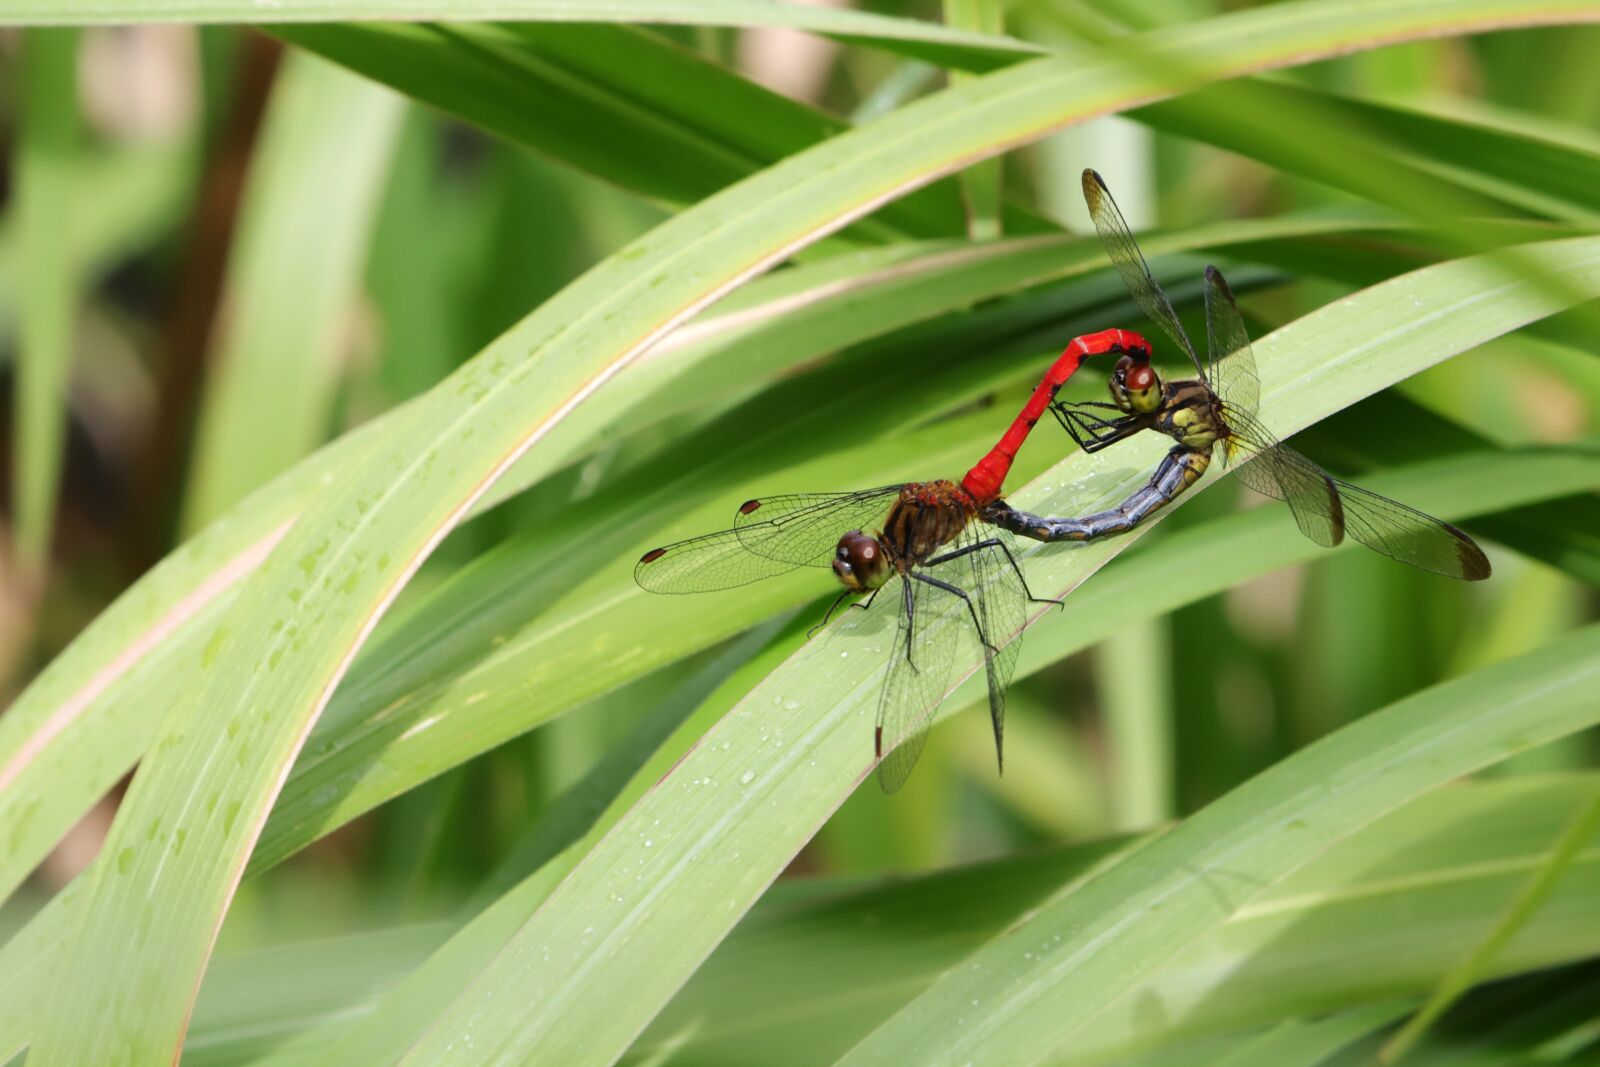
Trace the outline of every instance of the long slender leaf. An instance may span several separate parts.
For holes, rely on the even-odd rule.
[[[764,88],[638,28],[629,26],[540,24],[497,26],[391,24],[280,26],[274,31],[280,36],[503,137],[569,163],[640,194],[676,203],[691,203],[792,154],[849,128],[842,120]],[[956,186],[944,181],[889,204],[850,231],[875,240],[894,235],[953,236],[961,232],[961,206]],[[596,127],[611,131],[605,139],[591,136]]]
[[[1250,85],[1254,105],[1282,114],[1333,115],[1346,127],[1363,130],[1390,156],[1398,155],[1440,180],[1464,183],[1467,188],[1551,217],[1593,221],[1600,210],[1600,156],[1576,144],[1566,144],[1481,123],[1257,80]],[[1340,179],[1324,169],[1304,167],[1304,157],[1285,148],[1281,138],[1255,136],[1230,119],[1239,104],[1238,96],[1208,88],[1175,100],[1135,110],[1129,116],[1161,129],[1252,156],[1323,181]]]
[[[65,443],[68,383],[73,350],[74,322],[81,297],[81,268],[63,234],[69,231],[81,155],[76,85],[78,33],[70,30],[39,30],[24,37],[22,64],[23,112],[17,154],[19,245],[28,265],[23,277],[16,402],[13,494],[16,562],[36,582],[49,556]]]
[[[291,55],[280,72],[252,168],[228,273],[229,313],[223,324],[201,409],[193,468],[185,502],[187,526],[195,529],[211,521],[249,493],[314,450],[327,434],[335,392],[372,220],[403,110],[401,98],[309,55]]]
[[[1425,1004],[1385,1045],[1380,1059],[1385,1063],[1397,1062],[1458,999],[1493,966],[1506,947],[1532,917],[1538,913],[1581,852],[1589,846],[1600,826],[1600,788],[1581,800],[1574,815],[1544,863],[1530,875],[1484,936],[1444,974]]]
[[[1592,777],[1562,775],[1463,785],[1424,796],[1357,833],[1229,919],[1093,1023],[1064,1060],[1078,1067],[1117,1062],[1142,1049],[1181,1049],[1202,1036],[1237,1031],[1419,993],[1451,962],[1463,935],[1490,922],[1518,881],[1541,864]],[[840,1054],[967,955],[1003,933],[1058,888],[1087,873],[1081,847],[1015,856],[926,876],[836,888],[780,883],[789,893],[758,904],[631,1048],[626,1062],[693,1062],[721,1067],[757,1059],[768,1067],[824,1062]],[[1558,893],[1497,974],[1579,959],[1593,951],[1600,924],[1583,903],[1600,873],[1600,850],[1588,848]],[[1428,923],[1415,921],[1421,909],[1430,909]]]
[[[1000,234],[1000,211],[1003,187],[1002,159],[996,158],[970,166],[958,177],[968,215],[967,233],[974,239],[992,239]],[[998,0],[944,0],[945,23],[957,28],[994,34],[1002,33],[1004,28],[1004,7]],[[955,71],[951,76],[951,85],[959,85],[971,75]]]
[[[763,0],[604,0],[574,4],[568,0],[468,0],[464,3],[435,0],[343,0],[337,4],[308,0],[277,0],[268,7],[250,0],[169,0],[150,4],[117,0],[79,0],[68,7],[37,0],[0,0],[0,21],[17,25],[78,25],[177,22],[268,24],[393,20],[613,22],[731,26],[785,26],[890,48],[934,62],[985,70],[1041,53],[1039,47],[1007,38],[958,31],[938,24],[843,9]]]
[[[1052,901],[1004,939],[976,954],[840,1060],[842,1064],[911,1059],[931,1063],[1035,1063],[1052,1054],[1139,980],[1224,920],[1260,890],[1299,868],[1334,843],[1400,804],[1465,773],[1600,721],[1591,690],[1600,676],[1600,627],[1590,627],[1519,658],[1417,694],[1299,752],[1237,789],[1133,857]],[[987,998],[981,1016],[968,1008],[974,994]]]

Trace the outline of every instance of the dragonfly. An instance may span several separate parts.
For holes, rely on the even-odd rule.
[[[897,580],[898,620],[892,659],[880,690],[873,740],[879,785],[888,794],[901,788],[922,752],[935,710],[950,686],[963,634],[973,634],[983,651],[989,706],[998,766],[1002,774],[1005,701],[1030,603],[1061,603],[1033,595],[1019,567],[1010,535],[980,521],[981,510],[997,500],[1019,449],[1072,374],[1090,356],[1140,354],[1148,361],[1150,342],[1132,331],[1113,329],[1073,338],[1054,362],[995,446],[957,482],[946,480],[898,483],[850,492],[789,494],[748,500],[738,508],[733,527],[646,551],[634,568],[636,584],[653,593],[699,593],[733,588],[804,567],[829,567],[843,588],[816,629],[823,627],[847,598],[864,609]]]
[[[1465,580],[1485,580],[1492,569],[1480,547],[1462,530],[1398,502],[1332,476],[1307,457],[1276,440],[1256,418],[1259,381],[1244,322],[1230,288],[1216,267],[1206,267],[1204,288],[1209,363],[1203,365],[1172,306],[1154,278],[1128,226],[1100,175],[1086,169],[1081,183],[1091,216],[1111,261],[1141,308],[1188,356],[1197,374],[1192,380],[1165,380],[1150,366],[1148,349],[1121,355],[1112,368],[1109,385],[1112,402],[1052,403],[1052,412],[1085,452],[1095,452],[1147,429],[1167,435],[1176,442],[1145,484],[1115,508],[1079,518],[1041,517],[1014,510],[997,500],[985,508],[983,519],[1003,529],[1042,541],[1085,541],[1130,530],[1181,495],[1203,475],[1220,443],[1224,462],[1252,490],[1288,503],[1300,532],[1323,547],[1335,547],[1347,535],[1386,556],[1430,572]]]

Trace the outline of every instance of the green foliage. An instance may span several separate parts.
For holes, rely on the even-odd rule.
[[[0,220],[0,331],[17,334],[11,537],[26,583],[0,625],[0,673],[16,694],[0,729],[0,1060],[25,1050],[28,1064],[650,1063],[1323,1064],[1489,1055],[1575,1063],[1594,1052],[1597,669],[1600,147],[1559,78],[1525,80],[1528,40],[1579,79],[1600,7],[1578,0],[1426,0],[1122,7],[947,1],[942,26],[904,14],[732,1],[563,3],[0,3],[23,31],[11,197]],[[892,617],[869,610],[808,638],[830,583],[813,571],[693,599],[646,595],[631,578],[644,548],[721,527],[747,496],[960,475],[995,439],[1066,338],[1112,325],[1148,330],[1095,242],[1052,216],[1085,164],[1107,170],[1179,310],[1195,323],[1203,263],[1223,265],[1252,319],[1265,423],[1344,475],[1467,528],[1488,544],[1496,576],[1470,589],[1301,537],[1285,507],[1238,509],[1221,463],[1161,521],[1087,546],[1029,546],[1021,561],[1034,590],[1066,601],[1029,625],[1014,682],[1006,777],[994,777],[976,648],[909,788],[888,800],[871,785],[873,717]],[[1087,456],[1043,424],[1007,486],[1022,507],[1058,516],[1098,511],[1143,484],[1164,443],[1150,438]],[[186,45],[142,71],[190,99],[154,134],[104,91],[119,39],[95,26],[152,21],[223,24],[131,32]],[[827,51],[762,53],[761,35],[791,27],[824,36]],[[81,423],[117,498],[76,461],[67,424]],[[1092,366],[1067,388],[1088,399],[1104,387]]]

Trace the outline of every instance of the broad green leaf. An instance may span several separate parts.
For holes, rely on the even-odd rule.
[[[997,157],[966,168],[958,178],[968,218],[967,232],[975,241],[999,237],[1001,227],[1000,212],[1003,188],[1002,159]],[[956,28],[999,35],[1004,29],[1004,8],[1000,0],[944,0],[943,6],[946,24]],[[971,75],[960,72],[952,72],[951,85],[959,85]]]
[[[780,95],[633,26],[538,24],[474,26],[390,23],[279,26],[277,35],[496,134],[646,196],[682,204],[691,203],[848,128],[841,119]],[[850,231],[865,238],[953,236],[961,232],[961,205],[955,184],[944,181],[892,202]],[[592,136],[597,127],[610,131],[605,139]]]
[[[1117,639],[1105,642],[1096,653],[1095,668],[1112,764],[1107,776],[1111,785],[1114,826],[1125,831],[1156,825],[1173,817],[1174,742],[1171,724],[1175,704],[1174,683],[1170,670],[1169,623],[1165,618],[1155,617],[1117,629]]]
[[[225,283],[228,314],[221,320],[216,351],[202,401],[185,507],[187,527],[200,528],[321,445],[331,425],[333,400],[357,311],[356,300],[373,216],[405,105],[398,96],[313,57],[297,53],[287,59],[276,80],[241,207]]]
[[[1148,1056],[1138,1056],[1122,1062],[1121,1067],[1163,1067],[1167,1064],[1186,1067],[1316,1067],[1360,1038],[1386,1025],[1404,1013],[1409,1005],[1404,1002],[1382,1001],[1322,1018],[1291,1020],[1268,1029],[1264,1032],[1205,1043],[1203,1050],[1189,1045]]]
[[[1485,935],[1475,939],[1472,948],[1446,971],[1422,1008],[1385,1044],[1382,1056],[1385,1063],[1396,1062],[1474,984],[1486,977],[1527,923],[1544,909],[1552,892],[1569,874],[1569,870],[1594,840],[1600,825],[1600,787],[1576,804],[1576,812],[1553,845],[1544,862],[1531,873]]]
[[[38,30],[23,37],[21,63],[22,110],[15,163],[18,246],[26,266],[19,279],[19,318],[11,506],[15,518],[15,558],[30,585],[39,581],[49,559],[66,437],[67,392],[72,363],[76,314],[82,298],[83,269],[62,235],[69,231],[82,163],[76,84],[78,33],[70,30]]]
[[[274,946],[262,950],[219,958],[207,974],[197,1002],[195,1022],[183,1051],[184,1067],[222,1067],[257,1062],[265,1056],[310,1055],[304,1036],[317,1024],[360,1014],[367,1004],[425,958],[447,933],[446,924],[428,923],[333,939]]]
[[[1227,795],[1112,869],[1070,888],[1009,933],[963,963],[840,1060],[841,1064],[912,1060],[931,1063],[1035,1063],[1051,1057],[1141,980],[1250,903],[1260,890],[1283,879],[1345,837],[1400,805],[1460,775],[1600,721],[1592,693],[1600,672],[1600,627],[1589,627],[1525,655],[1414,695],[1296,753]],[[983,998],[981,1015],[968,1006],[973,997]]]
[[[1116,1062],[1142,1049],[1182,1048],[1201,1038],[1418,994],[1451,963],[1460,942],[1489,926],[1520,880],[1543,862],[1593,775],[1539,777],[1458,786],[1426,795],[1365,828],[1250,904],[1147,981],[1087,1030],[1064,1061],[1081,1067]],[[770,1067],[826,1062],[844,1051],[969,954],[1004,932],[1061,887],[1087,874],[1096,855],[1081,847],[1014,856],[910,879],[841,886],[782,882],[735,929],[633,1046],[626,1061],[729,1065],[756,1060]],[[1506,974],[1583,958],[1596,950],[1600,921],[1583,904],[1600,874],[1600,849],[1590,846],[1557,894],[1494,973]],[[1430,922],[1415,921],[1422,909],[1430,909]]]
[[[419,1063],[467,1056],[474,1062],[516,1062],[534,1048],[562,1063],[607,1062],[651,1016],[871,768],[871,721],[883,664],[884,615],[867,612],[812,642],[762,682],[691,751],[519,928],[488,968],[462,989],[459,975],[441,967],[437,995],[445,1011],[410,1054]],[[1283,434],[1430,363],[1517,324],[1522,314],[1557,311],[1559,302],[1526,281],[1507,282],[1491,260],[1477,258],[1428,268],[1327,307],[1259,341],[1264,415]],[[1075,455],[1059,467],[1044,499],[1057,514],[1120,498],[1145,479],[1148,461],[1163,450],[1156,443],[1144,446],[1133,469],[1125,457]],[[1053,594],[1074,588],[1146,529],[1124,539],[1029,553],[1029,584]],[[1543,266],[1600,293],[1600,239],[1579,239],[1528,250]],[[636,618],[659,610],[662,623],[638,626],[637,633],[664,633],[682,614],[670,603],[658,609],[646,602]],[[900,1048],[888,1057],[896,1063],[925,1055]],[[612,565],[614,584],[626,581],[624,566]],[[709,605],[694,617],[713,618]]]
[[[1418,166],[1437,181],[1459,183],[1487,197],[1553,218],[1590,222],[1600,216],[1600,155],[1585,147],[1461,118],[1334,95],[1291,85],[1254,80],[1245,101],[1271,115],[1334,115],[1345,128],[1364,131],[1373,151],[1381,151],[1397,165]],[[1253,136],[1233,119],[1242,97],[1220,86],[1133,111],[1129,116],[1157,128],[1231,150],[1318,180],[1343,184],[1339,172],[1307,165],[1306,157],[1279,137]]]

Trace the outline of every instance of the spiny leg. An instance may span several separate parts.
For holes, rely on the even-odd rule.
[[[1087,450],[1090,444],[1098,440],[1102,433],[1114,429],[1114,424],[1080,409],[1084,405],[1058,403],[1052,405],[1050,410],[1058,422],[1069,434],[1081,449]],[[1085,405],[1099,402],[1084,402]],[[1114,409],[1114,405],[1104,405]]]
[[[910,577],[945,591],[962,599],[969,611],[982,644],[990,653],[999,654],[1000,649],[989,641],[985,634],[974,604],[966,592],[958,587],[921,573],[910,572]]]
[[[833,614],[847,597],[854,595],[855,591],[847,588],[840,593],[831,604],[824,617],[820,622],[807,631],[807,639],[811,638],[828,624]],[[851,607],[860,607],[865,606],[856,601]],[[873,596],[877,595],[875,589]],[[870,596],[867,603],[870,604]]]
[[[914,641],[914,629],[915,609],[913,592],[909,582],[902,580],[903,594],[903,607],[906,614],[906,658],[908,664],[914,672],[918,670],[912,656],[912,648]]]
[[[1023,587],[1029,601],[1041,603],[1052,603],[1064,609],[1064,600],[1052,598],[1040,598],[1033,595],[1030,587],[1017,561],[1007,545],[997,538],[989,538],[944,554],[927,561],[926,566],[936,565],[980,550],[997,549],[1003,553]]]
[[[1052,408],[1059,420],[1066,419],[1078,425],[1076,430],[1068,425],[1068,431],[1083,451],[1090,453],[1099,451],[1114,443],[1136,434],[1151,425],[1148,419],[1135,415],[1128,415],[1118,419],[1107,421],[1078,410],[1076,405],[1058,405]]]

